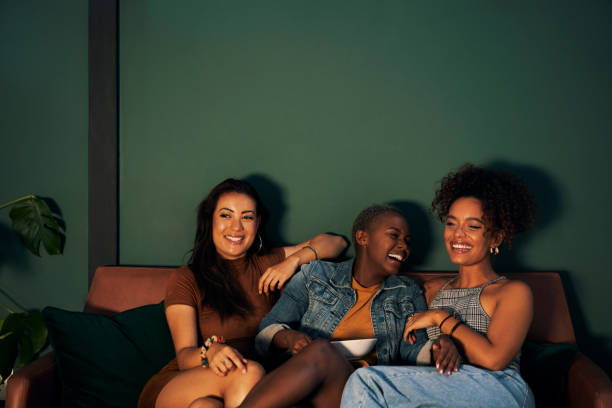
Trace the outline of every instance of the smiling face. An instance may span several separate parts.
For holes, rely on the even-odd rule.
[[[484,220],[481,201],[473,197],[463,197],[454,201],[450,208],[447,216],[444,237],[446,249],[452,262],[461,266],[490,266],[490,248],[499,246],[502,240],[500,233],[495,237],[488,233]]]
[[[220,196],[213,214],[212,231],[212,238],[217,251],[222,258],[230,260],[237,259],[245,256],[248,250],[254,242],[259,224],[259,218],[256,212],[256,202],[250,196],[240,193],[230,192]]]
[[[410,235],[409,226],[406,220],[401,216],[393,212],[387,212],[376,216],[364,230],[358,230],[356,234],[356,242],[361,248],[359,255],[359,261],[366,265],[369,271],[374,274],[382,280],[387,276],[397,274],[401,266],[407,260],[410,250]]]

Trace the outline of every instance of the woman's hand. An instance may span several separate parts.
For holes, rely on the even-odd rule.
[[[434,309],[416,313],[408,318],[405,327],[403,335],[403,339],[408,341],[413,345],[415,340],[414,330],[421,329],[439,325],[442,320],[449,315],[449,312],[442,309]]]
[[[220,376],[224,376],[234,369],[239,369],[242,373],[246,373],[247,371],[246,367],[247,361],[237,350],[230,346],[220,343],[213,343],[206,352],[206,356],[208,359],[210,369],[212,369],[214,373]]]
[[[432,349],[432,356],[439,373],[449,375],[453,372],[457,372],[461,361],[461,358],[458,350],[452,339],[447,335],[443,334],[433,342]]]
[[[307,335],[301,332],[295,330],[289,329],[279,331],[274,337],[273,342],[275,346],[281,349],[286,349],[290,351],[292,355],[298,354],[302,349],[312,342],[311,338]]]
[[[293,276],[299,265],[299,258],[292,256],[290,256],[278,264],[277,264],[266,269],[266,270],[259,280],[259,294],[263,293],[267,295],[272,291],[282,288],[287,281]]]

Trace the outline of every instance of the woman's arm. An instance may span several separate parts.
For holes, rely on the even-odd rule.
[[[342,236],[326,234],[319,234],[309,240],[293,246],[283,247],[286,257],[297,256],[300,260],[299,266],[316,259],[324,259],[333,258],[339,255],[347,246],[347,242]],[[314,251],[310,250],[307,246],[313,247]],[[314,256],[316,251],[318,258]]]
[[[173,340],[177,358],[177,362],[180,370],[185,370],[200,366],[202,365],[201,350],[197,342],[198,337],[197,332],[196,318],[197,314],[195,308],[192,306],[180,304],[174,304],[166,307],[166,316]],[[212,344],[206,353],[210,368],[218,375],[223,376],[236,367],[243,372],[246,372],[246,365],[247,361],[238,351],[231,347],[224,344]]]
[[[275,337],[279,332],[299,326],[301,319],[308,307],[309,301],[309,297],[306,284],[310,279],[309,265],[301,269],[289,282],[283,293],[271,310],[262,320],[259,326],[259,331],[255,340],[255,348],[260,355],[266,355],[274,344]],[[275,340],[279,340],[283,338],[282,336]],[[278,347],[284,347],[280,343]]]
[[[347,247],[347,243],[343,237],[327,234],[319,234],[309,240],[293,246],[283,247],[285,255],[285,260],[267,269],[259,280],[259,294],[263,293],[267,294],[271,291],[282,288],[300,266],[317,259],[322,259],[333,258],[337,256]]]
[[[408,320],[404,334],[405,339],[412,330],[438,325],[445,319],[441,329],[442,333],[451,335],[457,344],[463,349],[469,363],[481,366],[490,370],[500,370],[506,367],[519,351],[527,334],[533,315],[533,302],[531,290],[525,283],[516,280],[510,281],[501,288],[489,325],[487,336],[482,335],[463,324],[457,319],[449,316],[447,311],[438,309],[417,313]]]

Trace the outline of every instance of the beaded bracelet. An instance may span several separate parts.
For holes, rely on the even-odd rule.
[[[207,356],[206,358],[206,354],[209,348],[215,343],[224,343],[224,340],[222,336],[220,337],[213,335],[206,339],[203,345],[201,346],[200,351],[201,364],[204,368],[209,366],[209,362]]]

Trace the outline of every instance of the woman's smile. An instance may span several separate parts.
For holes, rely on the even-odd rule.
[[[460,253],[466,253],[470,251],[473,247],[472,245],[459,241],[451,241],[451,247],[453,251]]]
[[[259,219],[256,210],[256,204],[254,200],[246,194],[238,193],[227,193],[219,197],[213,217],[212,237],[217,251],[222,258],[227,259],[237,259],[245,256],[255,239],[259,223]]]

